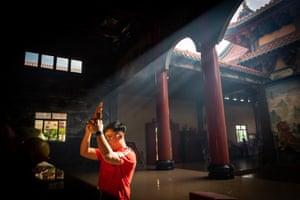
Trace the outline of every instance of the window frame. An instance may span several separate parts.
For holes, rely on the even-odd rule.
[[[67,113],[47,112],[36,112],[35,115],[35,119],[34,128],[38,129],[40,132],[42,140],[43,138],[46,142],[47,141],[66,142],[66,136],[67,130],[66,132],[67,122]]]
[[[46,69],[55,71],[68,72],[80,74],[84,73],[83,72],[83,64],[82,60],[63,57],[61,56],[57,56],[28,51],[25,51],[24,62],[24,66],[33,67],[42,69]]]
[[[247,125],[243,124],[236,124],[235,127],[235,132],[237,143],[242,143],[243,141],[244,138],[247,142],[248,140],[248,129]]]

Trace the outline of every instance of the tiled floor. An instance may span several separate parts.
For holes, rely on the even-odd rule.
[[[151,200],[155,199],[164,200],[189,200],[189,193],[192,191],[201,191],[212,192],[220,194],[224,194],[230,196],[235,197],[241,200],[283,200],[291,200],[300,198],[300,186],[299,175],[300,168],[294,166],[292,169],[288,167],[271,167],[262,171],[257,170],[258,164],[255,160],[247,159],[249,160],[241,160],[233,161],[232,163],[235,167],[236,176],[232,179],[226,180],[214,180],[208,179],[207,164],[205,163],[194,163],[176,164],[175,169],[169,170],[155,170],[153,166],[140,166],[136,171],[132,184],[132,200]],[[78,172],[78,171],[71,174],[86,182],[96,186],[98,171],[84,172]],[[264,176],[261,172],[265,173]]]

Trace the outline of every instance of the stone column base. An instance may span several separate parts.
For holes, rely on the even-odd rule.
[[[159,170],[169,170],[174,169],[174,160],[159,160],[157,161],[156,162],[156,169]]]
[[[208,168],[209,173],[208,178],[213,179],[233,179],[234,177],[234,167],[230,164],[210,164]]]

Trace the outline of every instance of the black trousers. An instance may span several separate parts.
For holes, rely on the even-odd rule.
[[[103,200],[119,200],[119,198],[110,194],[100,190],[99,192],[99,196],[100,198],[98,199]]]

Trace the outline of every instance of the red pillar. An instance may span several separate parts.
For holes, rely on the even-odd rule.
[[[167,75],[167,71],[163,69],[159,69],[156,74],[157,78],[157,110],[158,140],[158,160],[156,164],[156,168],[159,169],[173,169],[174,167],[174,162],[172,159],[172,148],[170,130],[169,106],[168,88]]]
[[[174,169],[174,162],[172,159],[172,148],[170,130],[169,104],[168,89],[168,84],[167,71],[164,67],[164,61],[161,57],[162,53],[159,44],[158,46],[155,52],[157,56],[158,60],[156,68],[157,92],[157,104],[156,108],[157,116],[157,134],[158,150],[157,155],[158,153],[158,159],[156,162],[156,169]],[[160,24],[158,21],[155,25],[155,32],[154,39],[158,45],[160,41]]]
[[[220,179],[233,178],[234,174],[233,166],[229,164],[229,156],[227,138],[225,118],[224,110],[223,97],[221,85],[220,71],[218,61],[217,54],[213,46],[207,45],[209,46],[202,46],[201,54],[202,60],[202,67],[204,78],[204,97],[206,112],[208,133],[209,147],[211,162],[208,168],[210,178],[216,178]]]

